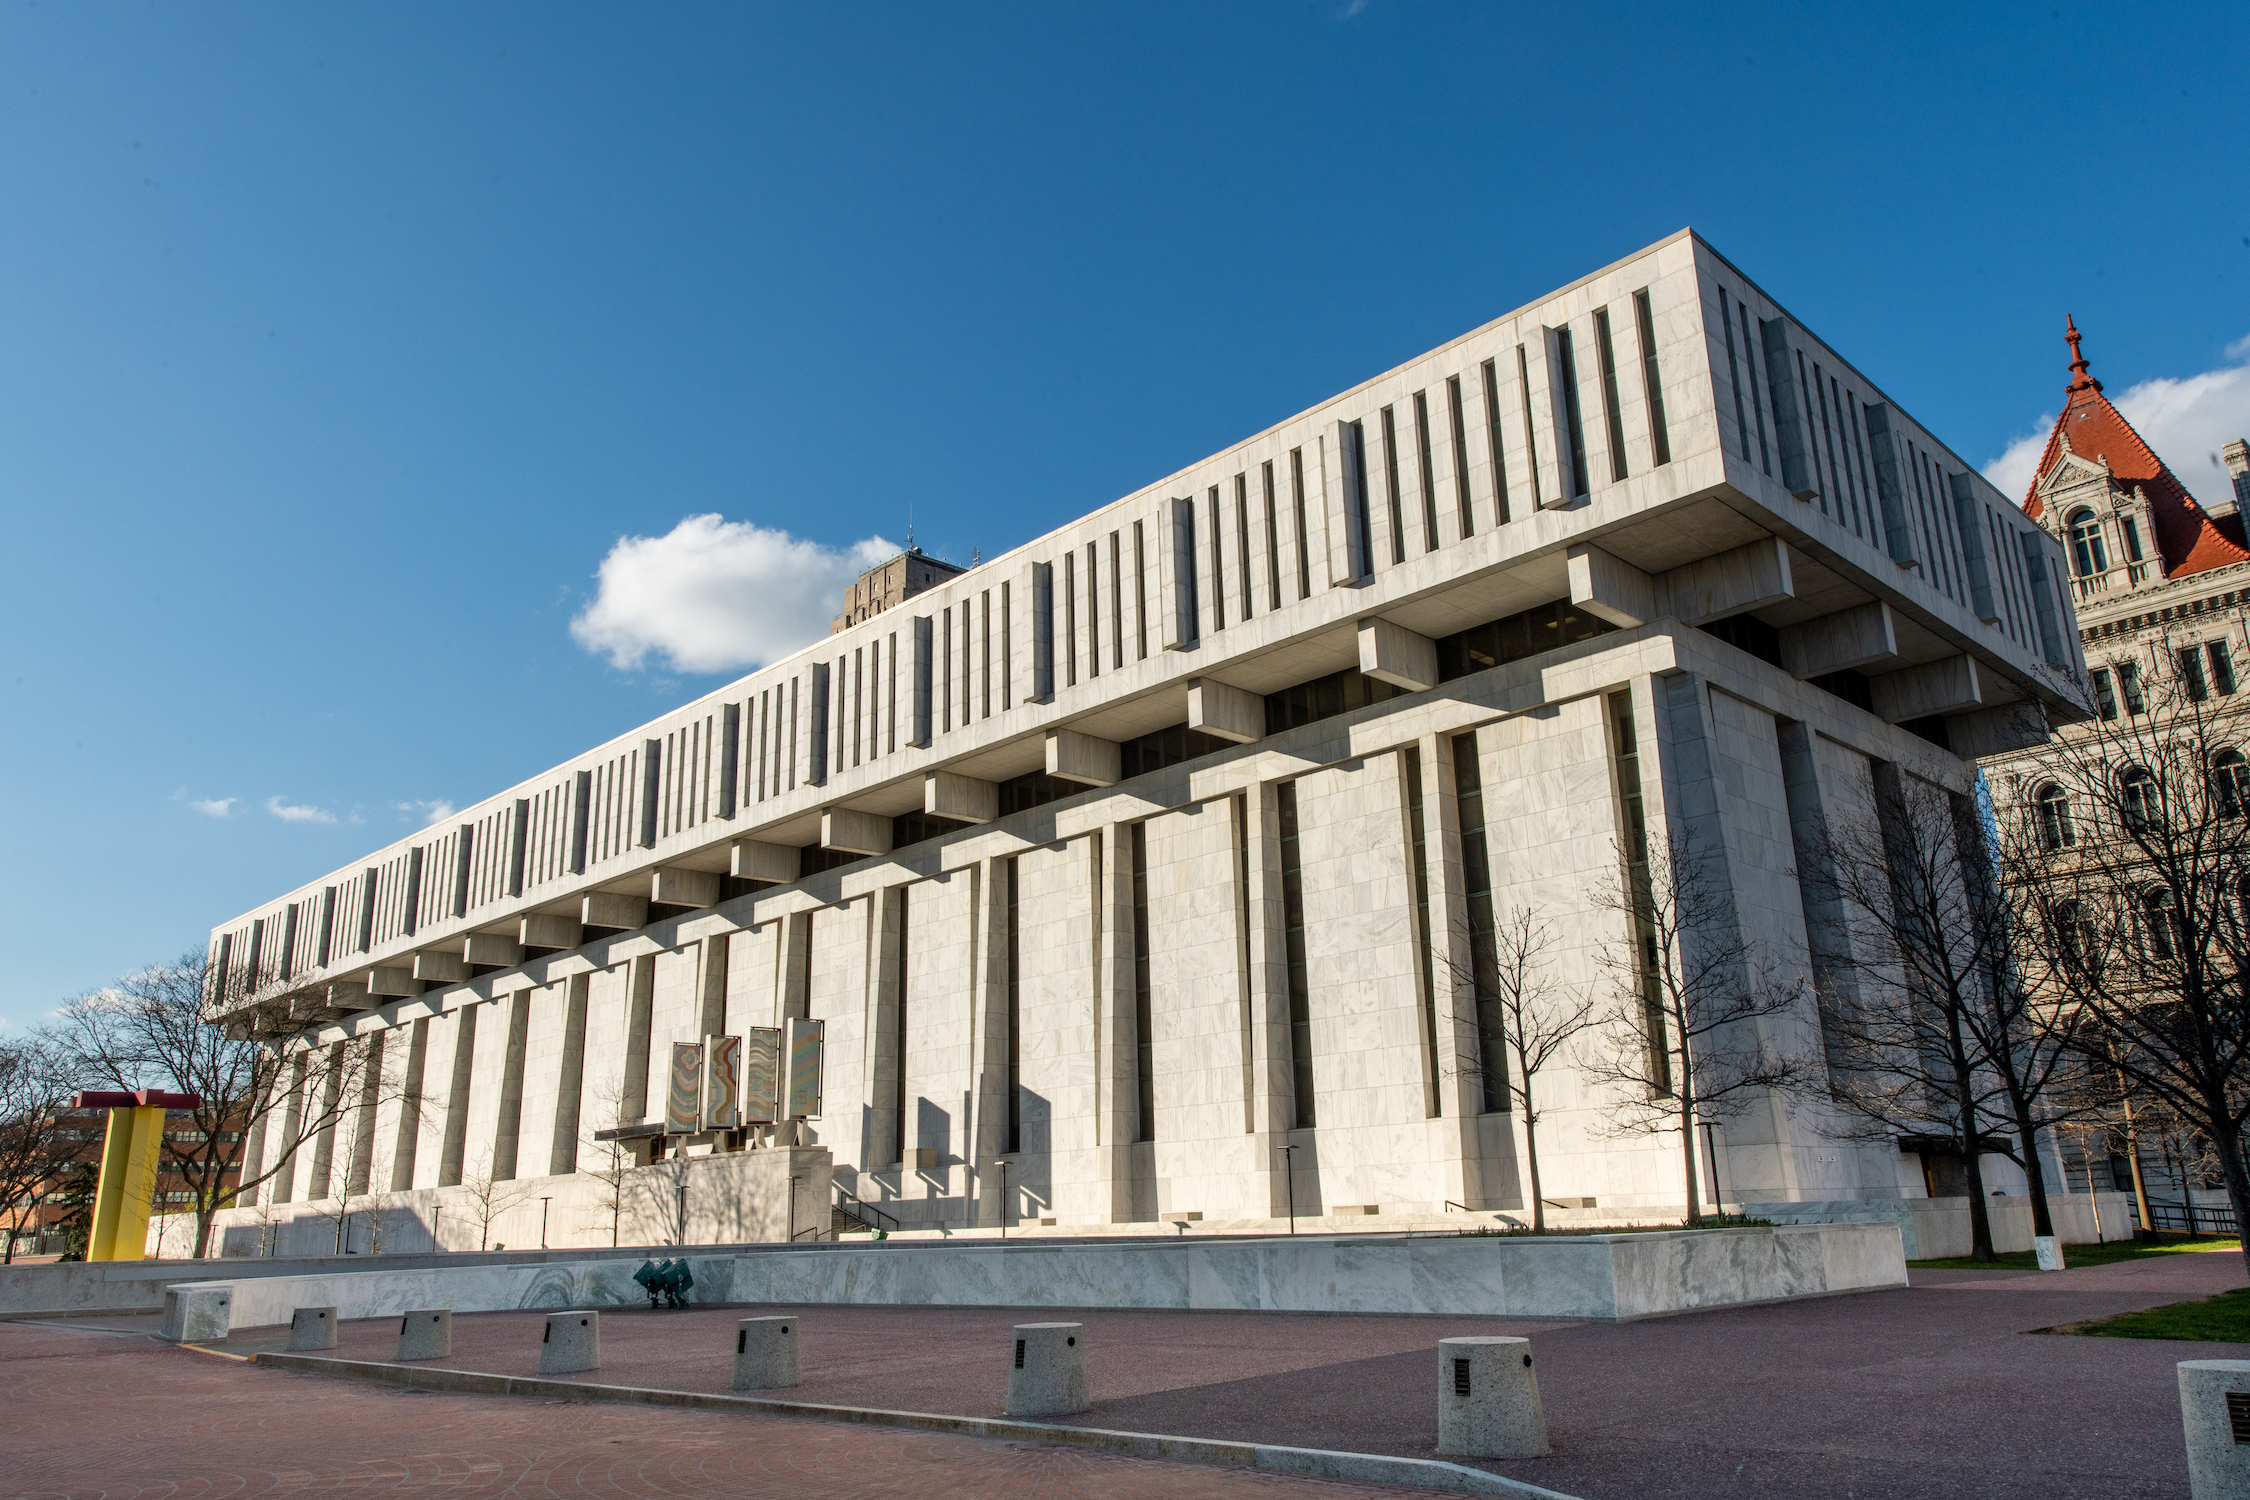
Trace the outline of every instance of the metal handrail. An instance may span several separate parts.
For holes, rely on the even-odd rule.
[[[838,1205],[843,1211],[858,1219],[872,1229],[882,1228],[887,1225],[889,1231],[896,1231],[902,1227],[899,1221],[832,1180],[832,1187],[838,1197],[848,1201],[849,1206]]]

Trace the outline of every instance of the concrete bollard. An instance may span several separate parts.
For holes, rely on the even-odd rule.
[[[539,1374],[561,1374],[597,1369],[600,1364],[599,1313],[593,1310],[573,1310],[547,1315],[540,1354]]]
[[[1545,1455],[1551,1452],[1528,1338],[1481,1336],[1442,1339],[1439,1344],[1438,1452],[1446,1455],[1489,1458]]]
[[[164,1311],[158,1337],[173,1342],[206,1342],[226,1339],[230,1330],[231,1286],[224,1284],[209,1285],[185,1284],[165,1288]]]
[[[1057,1322],[1015,1325],[1005,1414],[1014,1417],[1060,1416],[1084,1411],[1090,1408],[1082,1324]]]
[[[451,1350],[451,1326],[452,1312],[449,1308],[406,1311],[402,1316],[395,1360],[403,1362],[449,1357]]]
[[[2250,1361],[2201,1360],[2179,1362],[2177,1370],[2192,1500],[2231,1500],[2250,1493]]]
[[[787,1316],[763,1316],[739,1320],[732,1389],[739,1391],[791,1388],[801,1383],[797,1319]]]
[[[2040,1236],[2033,1239],[2037,1268],[2042,1271],[2060,1271],[2066,1268],[2063,1248],[2058,1236]]]
[[[287,1348],[291,1352],[326,1350],[337,1348],[337,1307],[301,1307],[294,1309]]]

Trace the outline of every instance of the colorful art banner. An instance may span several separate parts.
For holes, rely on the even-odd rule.
[[[703,1089],[703,1126],[709,1130],[736,1129],[743,1123],[740,1106],[743,1037],[713,1036],[705,1038]]]
[[[791,1019],[787,1024],[788,1073],[786,1114],[789,1119],[816,1116],[821,1112],[823,1080],[824,1021]]]
[[[782,1032],[775,1028],[749,1028],[744,1039],[742,1058],[742,1110],[745,1123],[771,1123],[778,1117],[781,1065]]]
[[[670,1135],[688,1135],[698,1133],[702,1128],[701,1096],[704,1047],[699,1043],[674,1043],[666,1099],[665,1132]]]

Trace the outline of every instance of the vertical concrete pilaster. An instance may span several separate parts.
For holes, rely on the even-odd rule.
[[[1253,1170],[1263,1181],[1246,1195],[1254,1203],[1263,1200],[1265,1214],[1278,1217],[1286,1210],[1287,1186],[1282,1145],[1286,1142],[1293,1091],[1286,947],[1276,791],[1272,783],[1258,783],[1245,791],[1245,806],[1248,900],[1246,912],[1251,1066],[1249,1107]]]
[[[562,1037],[557,1079],[557,1095],[549,1155],[548,1175],[575,1173],[580,1139],[585,1043],[591,974],[581,973],[570,976],[566,982]]]
[[[641,955],[631,960],[625,1016],[624,1061],[619,1108],[619,1123],[642,1121],[648,1118],[651,1051],[656,972],[656,955]]]
[[[524,1074],[533,990],[524,989],[513,992],[508,1001],[508,1026],[502,1063],[496,1127],[491,1154],[490,1174],[494,1181],[513,1180],[518,1174]]]
[[[400,1103],[393,1146],[389,1186],[395,1192],[410,1190],[413,1186],[423,1124],[426,1059],[428,1046],[429,1019],[425,1016],[414,1020],[409,1033],[401,1080]]]
[[[728,1019],[728,984],[730,969],[730,935],[722,933],[703,939],[698,948],[698,985],[697,1038],[726,1034]]]
[[[461,1183],[466,1149],[468,1115],[474,1067],[475,1036],[479,1006],[469,1005],[452,1013],[454,1041],[445,1114],[438,1186],[455,1186]]]
[[[1466,1203],[1476,1169],[1470,1165],[1477,1155],[1475,1121],[1482,1098],[1471,1095],[1472,1078],[1459,1062],[1460,1011],[1466,1006],[1474,1030],[1473,961],[1463,879],[1460,812],[1451,735],[1428,735],[1419,741],[1424,780],[1430,928],[1424,939],[1432,945],[1431,974],[1435,987],[1431,1002],[1433,1034],[1426,1042],[1435,1054],[1433,1148],[1439,1153],[1447,1200]]]
[[[1008,1152],[1010,1019],[1008,1011],[1008,865],[1005,857],[984,860],[973,869],[973,951],[969,994],[973,1117],[964,1130],[964,1154],[968,1159],[970,1221],[977,1226],[998,1223],[1004,1210],[1000,1158]]]

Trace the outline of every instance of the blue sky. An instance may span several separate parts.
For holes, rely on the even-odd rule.
[[[2216,489],[2205,450],[2250,421],[2250,218],[2241,173],[2250,10],[2213,7],[1517,7],[1389,3],[1095,6],[125,6],[4,0],[0,24],[0,900],[17,935],[0,978],[0,1018],[21,1027],[69,996],[202,942],[209,926],[632,724],[821,629],[856,545],[906,533],[953,559],[999,551],[1690,223],[1963,453],[1996,465],[2057,406],[2067,310],[2113,395],[2132,389],[2190,488]]]

